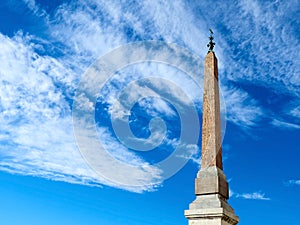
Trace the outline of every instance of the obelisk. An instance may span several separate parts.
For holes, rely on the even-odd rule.
[[[210,40],[209,45],[208,43],[209,50],[205,58],[204,71],[204,86],[203,105],[202,128],[202,149],[201,168],[198,172],[195,182],[195,189],[196,199],[189,205],[189,209],[185,211],[185,217],[189,220],[188,225],[234,225],[238,223],[239,219],[234,213],[234,211],[227,201],[229,196],[228,184],[223,170],[222,159],[222,145],[221,134],[220,111],[219,86],[218,83],[218,64],[217,59],[213,50],[215,44],[213,41],[213,33],[210,29],[211,34],[209,38]]]

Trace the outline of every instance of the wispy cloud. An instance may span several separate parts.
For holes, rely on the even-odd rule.
[[[32,12],[39,17],[47,17],[47,13],[36,4],[35,0],[23,0],[23,1]]]
[[[194,163],[200,168],[201,156],[199,148],[199,146],[195,145],[188,145],[185,147],[187,151],[186,152],[185,154],[179,155],[176,157],[180,157],[185,159],[190,160]]]
[[[236,194],[233,195],[237,198],[249,199],[256,200],[271,200],[270,198],[266,197],[265,198],[265,194],[260,192],[254,192],[252,193]]]
[[[291,186],[300,185],[300,180],[287,180],[289,181],[285,181],[284,184],[287,186]]]
[[[230,198],[236,194],[230,187],[229,190],[229,196]],[[230,182],[230,181],[231,180],[227,181]]]
[[[222,88],[223,92],[226,106],[226,116],[228,120],[240,126],[244,127],[255,126],[261,118],[263,116],[263,112],[261,108],[258,104],[248,93],[243,91],[236,88],[229,88],[225,86]]]
[[[1,63],[0,74],[0,105],[1,141],[0,139],[1,148],[0,153],[1,157],[0,168],[8,172],[30,175],[39,176],[55,180],[61,180],[74,183],[81,183],[91,185],[101,185],[96,175],[85,163],[76,147],[72,131],[71,108],[62,91],[66,91],[71,82],[73,74],[67,69],[57,60],[51,57],[38,55],[35,51],[35,45],[30,42],[31,37],[18,32],[12,39],[0,34],[0,45],[2,50],[0,54]],[[66,88],[66,90],[59,89],[56,83],[64,83]]]
[[[230,187],[229,192],[229,196],[235,198],[247,199],[254,200],[271,200],[270,198],[265,196],[265,193],[261,192],[262,191],[258,191],[247,193],[241,193],[243,194],[238,193],[232,189]],[[228,182],[231,182],[231,179],[229,179]]]
[[[275,126],[280,128],[289,129],[300,129],[300,125],[295,124],[286,122],[284,121],[282,121],[275,119],[270,122]]]
[[[234,32],[232,37],[238,48],[243,49],[236,57],[231,54],[227,56],[234,56],[232,63],[236,66],[231,69],[238,69],[238,71],[232,71],[232,79],[242,79],[251,82],[260,83],[269,87],[274,87],[289,90],[299,94],[299,90],[296,88],[299,84],[299,67],[297,61],[299,58],[293,46],[289,46],[288,43],[299,43],[293,25],[294,18],[291,18],[293,14],[297,1],[291,1],[287,4],[280,2],[269,3],[258,1],[241,1],[234,10],[240,12],[240,14],[232,14],[230,21],[225,19],[226,25]],[[232,17],[239,17],[241,20],[234,20]],[[286,15],[287,10],[290,14]]]
[[[158,169],[145,163],[135,155],[128,152],[119,144],[103,132],[100,134],[105,140],[106,145],[114,148],[118,153],[116,158],[125,162],[130,162],[142,165],[142,170],[136,171],[132,177],[132,187],[129,178],[126,186],[118,185],[101,177],[91,170],[82,157],[78,149],[74,138],[71,113],[71,107],[67,97],[68,86],[74,85],[76,76],[59,61],[49,56],[40,56],[35,51],[35,46],[30,42],[31,37],[19,33],[12,39],[0,34],[1,51],[0,56],[1,61],[0,78],[1,114],[0,118],[1,124],[1,156],[0,169],[9,172],[43,177],[54,180],[60,180],[68,182],[99,186],[104,184],[136,192],[153,190],[152,179],[158,183]],[[106,168],[114,168],[113,164],[107,164]],[[56,86],[63,84],[66,89]],[[140,181],[140,185],[136,185],[136,180]]]
[[[299,119],[300,119],[300,106],[298,106],[294,108],[290,111],[290,115],[291,115]]]

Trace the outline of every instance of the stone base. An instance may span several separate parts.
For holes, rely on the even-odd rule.
[[[202,195],[213,194],[217,193],[221,195],[225,198],[228,199],[229,197],[228,184],[226,180],[226,177],[223,171],[217,167],[215,166],[214,166],[202,169],[198,172],[197,177],[195,181],[195,194],[198,195]]]
[[[189,210],[185,210],[185,216],[189,221],[189,225],[235,225],[239,222],[239,218],[235,215],[232,207],[228,204],[227,200],[229,196],[228,191],[228,184],[225,176],[222,170],[214,166],[202,169],[198,172],[195,185],[196,187],[195,194],[196,192],[196,198],[189,206]]]
[[[235,225],[238,223],[239,219],[238,217],[231,213],[221,208],[213,208],[209,209],[195,209],[185,210],[185,215],[189,220],[189,225]]]
[[[218,208],[223,209],[228,212],[234,214],[234,211],[232,207],[230,206],[225,198],[218,194],[211,194],[207,195],[200,195],[196,196],[196,199],[189,205],[189,209],[191,210],[202,209],[214,209]]]

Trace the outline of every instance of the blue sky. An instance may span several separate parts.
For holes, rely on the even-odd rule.
[[[222,106],[223,131],[224,170],[230,185],[230,202],[243,225],[278,224],[299,225],[300,180],[299,163],[300,112],[299,41],[299,1],[190,1],[112,1],[90,0],[65,1],[5,0],[0,3],[0,195],[0,225],[29,225],[56,224],[92,225],[96,224],[115,225],[188,224],[182,212],[194,198],[194,179],[199,168],[200,154],[199,143],[186,144],[187,154],[182,154],[177,158],[190,159],[167,179],[157,163],[170,156],[180,144],[181,119],[186,117],[180,113],[181,106],[186,109],[192,102],[201,120],[203,65],[210,27],[214,30],[216,43],[215,52],[218,58]],[[199,72],[196,82],[185,73],[167,64],[156,62],[148,62],[129,65],[115,72],[102,88],[93,86],[99,93],[96,103],[83,102],[78,93],[93,64],[114,50],[129,43],[150,40],[176,44],[198,58]],[[87,138],[84,144],[91,147],[96,139],[101,141],[106,150],[117,161],[99,159],[104,177],[89,166],[84,159],[84,151],[75,136],[76,131]],[[133,135],[152,144],[159,144],[151,151],[127,148],[115,132],[111,118],[128,119]],[[74,101],[82,107],[95,110],[95,134],[90,133],[91,127],[74,125]],[[151,136],[149,121],[155,117],[161,117],[166,123],[153,133],[158,135]],[[137,100],[129,110],[122,104],[123,99],[127,103],[132,100]],[[131,166],[128,170],[116,161]],[[120,183],[115,183],[115,178],[122,179]],[[197,128],[194,121],[182,124],[192,124]]]

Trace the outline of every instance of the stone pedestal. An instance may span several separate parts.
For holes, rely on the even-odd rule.
[[[221,169],[215,166],[202,169],[198,172],[195,184],[195,188],[196,198],[189,206],[189,210],[185,210],[185,216],[189,221],[188,225],[234,225],[238,223],[239,219],[234,213],[234,211],[227,201],[229,197],[228,188],[228,184],[226,180],[226,177]]]
[[[238,218],[233,214],[221,208],[214,208],[210,209],[201,209],[187,210],[185,211],[185,215],[189,220],[189,225],[234,225],[238,223]]]

